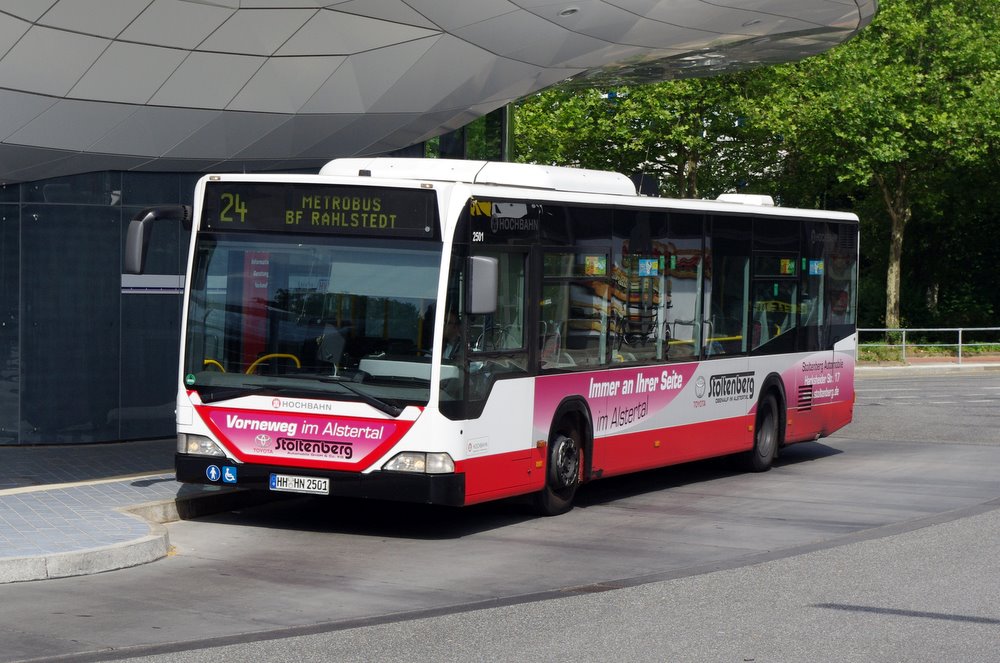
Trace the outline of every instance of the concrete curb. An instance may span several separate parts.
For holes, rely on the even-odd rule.
[[[285,496],[274,495],[261,491],[249,491],[234,488],[198,495],[182,496],[172,499],[153,501],[120,509],[124,512],[135,515],[151,523],[164,524],[181,520],[187,520],[233,510],[255,506],[279,499]]]
[[[165,557],[169,547],[166,529],[156,524],[150,524],[151,534],[135,540],[96,548],[30,557],[11,557],[0,559],[0,584],[59,578],[93,574],[140,565]]]
[[[150,534],[132,540],[99,547],[35,556],[0,558],[0,584],[60,578],[94,574],[137,566],[167,557],[170,548],[167,530],[163,524],[258,505],[272,500],[273,496],[261,492],[233,489],[204,494],[154,501],[115,510],[145,522],[150,530]]]
[[[885,377],[895,377],[910,374],[938,375],[962,372],[983,372],[1000,371],[1000,363],[929,363],[927,364],[888,365],[857,365],[855,370],[857,374],[867,377],[878,375]]]

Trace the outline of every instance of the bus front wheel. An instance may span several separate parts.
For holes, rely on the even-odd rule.
[[[570,510],[577,489],[580,484],[583,464],[583,451],[579,432],[573,428],[565,426],[556,430],[548,444],[545,487],[535,497],[535,508],[539,514],[547,516],[559,515]]]

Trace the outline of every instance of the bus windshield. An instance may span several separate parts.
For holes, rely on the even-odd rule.
[[[193,266],[184,361],[184,385],[198,391],[204,403],[253,394],[299,397],[317,396],[366,402],[393,415],[406,404],[426,404],[429,397],[431,330],[441,257],[439,242],[290,236],[250,233],[204,233],[198,236]]]

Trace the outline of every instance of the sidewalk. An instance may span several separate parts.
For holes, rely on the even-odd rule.
[[[859,362],[856,369],[859,374],[864,375],[881,374],[889,376],[910,375],[918,373],[923,374],[940,374],[961,371],[985,371],[1000,370],[1000,355],[980,355],[971,357],[965,357],[960,364],[956,357],[922,357],[918,356],[908,357],[906,363],[898,362]]]
[[[13,582],[89,574],[143,564],[166,556],[170,547],[164,523],[185,517],[238,507],[245,493],[219,487],[183,485],[175,483],[172,470],[175,439],[89,445],[0,447],[0,583]]]

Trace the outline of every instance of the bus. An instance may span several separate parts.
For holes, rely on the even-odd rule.
[[[568,512],[580,485],[596,479],[732,454],[751,471],[767,471],[784,445],[825,437],[852,421],[855,393],[858,218],[851,213],[781,208],[764,196],[726,196],[712,202],[639,196],[631,179],[617,173],[539,165],[435,159],[349,158],[331,161],[315,175],[208,174],[196,184],[194,206],[145,210],[129,224],[125,272],[141,273],[153,222],[182,217],[193,230],[184,292],[177,402],[176,477],[179,481],[280,492],[361,497],[461,506],[527,495],[540,514]]]

